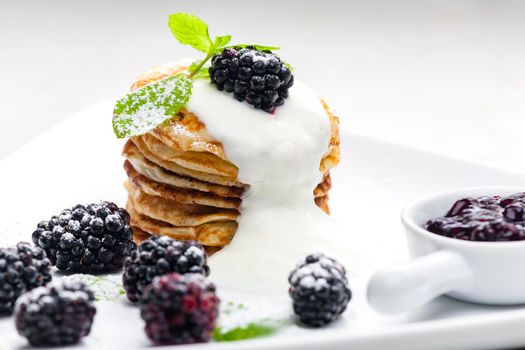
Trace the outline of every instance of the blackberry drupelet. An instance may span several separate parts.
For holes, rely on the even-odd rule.
[[[198,273],[206,276],[209,275],[209,268],[207,264],[206,254],[202,246],[197,241],[180,241],[164,236],[153,236],[139,244],[138,250],[132,253],[125,263],[123,278],[123,283],[128,299],[133,302],[138,302],[146,286],[151,283],[154,278],[168,273],[175,272],[182,274],[189,273]]]
[[[59,346],[77,343],[83,337],[89,335],[96,311],[94,304],[94,294],[84,283],[76,281],[62,281],[50,283],[25,294],[17,301],[15,309],[15,324],[19,334],[27,338],[30,344],[34,346]]]
[[[43,250],[37,247],[33,247],[28,243],[24,242],[20,242],[13,248],[0,248],[0,315],[11,314],[13,310],[16,300],[24,293],[38,287],[50,282],[52,278],[50,273],[51,267],[51,262],[47,259]]]
[[[321,254],[314,254],[306,257],[305,261],[301,261],[289,276],[290,287],[289,293],[293,301],[293,307],[295,314],[299,317],[300,321],[306,325],[314,327],[321,327],[335,320],[345,311],[346,307],[352,296],[346,276],[346,272],[343,266],[334,260]]]
[[[176,273],[170,273],[156,278],[144,291],[140,308],[142,317],[146,324],[145,331],[148,337],[156,344],[184,344],[204,342],[209,341],[214,328],[218,312],[219,300],[215,293],[215,286],[202,275],[193,273],[183,275]]]
[[[77,205],[70,209],[66,209],[58,216],[53,216],[50,220],[39,223],[32,236],[33,242],[44,250],[51,261],[58,269],[70,272],[97,273],[115,271],[121,269],[125,259],[137,248],[132,239],[132,231],[130,227],[130,217],[126,210],[118,207],[114,202],[102,202],[99,204]]]
[[[216,85],[217,89],[232,93],[234,98],[241,102],[245,101],[256,108],[260,108],[269,113],[273,112],[276,106],[280,106],[284,103],[284,99],[288,97],[288,89],[294,84],[294,77],[289,68],[282,62],[278,56],[268,51],[259,51],[252,47],[242,48],[243,49],[226,48],[219,54],[213,56],[209,70],[211,82]]]

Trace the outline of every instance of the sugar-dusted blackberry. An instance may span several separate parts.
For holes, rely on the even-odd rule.
[[[215,286],[202,275],[192,273],[184,275],[176,273],[171,273],[155,278],[151,284],[146,288],[142,297],[141,310],[141,315],[146,324],[145,331],[148,337],[156,344],[183,344],[204,342],[209,341],[214,328],[218,312],[219,300],[215,292]]]
[[[267,112],[272,113],[276,106],[282,105],[288,96],[288,89],[294,84],[294,78],[292,73],[288,67],[284,64],[278,56],[269,51],[261,51],[257,50],[253,47],[241,48],[243,49],[229,48],[224,49],[221,54],[215,55],[212,59],[209,71],[211,82],[216,85],[217,89],[232,93],[234,98],[241,102],[245,101],[250,104]]]
[[[63,281],[52,282],[46,285],[35,289],[19,298],[15,308],[15,324],[19,334],[27,338],[30,344],[34,346],[59,346],[77,343],[83,337],[89,335],[96,311],[93,292],[83,282],[62,280]]]
[[[32,236],[33,242],[44,250],[51,261],[58,269],[71,272],[96,273],[115,271],[121,269],[125,259],[137,248],[132,239],[132,231],[130,227],[130,217],[126,210],[111,202],[102,202],[88,205],[77,205],[72,208],[63,210],[59,216],[53,216],[50,220],[39,223]]]
[[[52,278],[50,273],[51,267],[51,262],[47,258],[43,250],[37,247],[32,247],[29,243],[21,242],[12,248],[0,248],[0,314],[6,315],[12,313],[16,300],[24,293],[38,287],[50,282]]]
[[[197,241],[180,241],[164,236],[153,236],[139,244],[138,250],[134,251],[131,255],[125,262],[123,278],[123,283],[128,299],[133,302],[138,302],[146,286],[151,283],[155,277],[172,272],[176,272],[181,274],[190,273],[197,273],[209,276],[209,269],[206,254],[202,246]]]
[[[349,288],[345,270],[343,266],[333,259],[320,254],[314,254],[306,257],[305,260],[300,262],[294,270],[290,273],[289,278],[290,287],[289,294],[293,301],[293,308],[295,313],[303,324],[314,327],[321,327],[337,319],[345,310],[352,295]]]

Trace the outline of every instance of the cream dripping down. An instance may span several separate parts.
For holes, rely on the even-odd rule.
[[[210,258],[211,278],[221,288],[255,292],[287,291],[287,276],[299,260],[311,253],[320,252],[337,259],[345,265],[347,254],[344,244],[344,235],[325,213],[314,204],[312,192],[323,176],[319,169],[320,161],[328,148],[330,137],[330,121],[319,99],[310,88],[296,79],[283,106],[278,107],[272,115],[235,100],[232,96],[218,90],[206,80],[197,79],[194,83],[191,99],[185,108],[199,117],[211,135],[222,143],[228,157],[239,169],[238,180],[251,186],[243,198],[238,230],[231,244]]]

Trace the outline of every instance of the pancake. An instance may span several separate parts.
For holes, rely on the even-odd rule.
[[[210,182],[210,183],[228,186],[247,187],[236,179],[231,177],[224,176],[206,173],[185,168],[173,162],[163,160],[155,156],[143,141],[142,137],[134,137],[130,139],[143,156],[152,162],[165,169],[176,174],[189,177],[206,182]]]
[[[183,109],[169,121],[168,121],[149,133],[155,135],[170,147],[184,151],[207,152],[211,153],[224,160],[228,161],[224,150],[222,144],[213,138],[207,131],[203,123],[194,115]],[[189,66],[178,64],[167,64],[153,67],[140,75],[131,87],[132,91],[145,86],[155,81],[169,77],[187,70]]]
[[[131,216],[131,225],[138,228],[142,231],[150,234],[161,235],[181,240],[198,240],[202,245],[221,247],[229,243],[233,237],[238,226],[237,222],[233,221],[213,222],[197,226],[187,226],[177,227],[162,221],[153,219],[149,217],[136,212],[132,204],[128,203],[127,209]]]
[[[225,197],[231,197],[240,198],[244,190],[243,188],[239,187],[219,185],[202,181],[186,176],[181,176],[167,170],[150,161],[143,156],[132,142],[128,140],[124,148],[123,154],[137,172],[146,177],[156,182],[161,183],[175,187],[191,189],[213,193]]]
[[[149,149],[156,157],[166,161],[171,161],[185,168],[207,173],[236,178],[238,173],[238,168],[231,163],[224,160],[208,152],[185,151],[173,148],[165,144],[158,138],[149,134],[144,134],[142,139]]]
[[[330,214],[330,210],[328,205],[329,197],[328,195],[324,195],[326,196],[316,197],[314,198],[315,204],[327,214],[329,215]]]
[[[131,218],[130,221],[131,226],[137,227],[144,232],[156,235],[163,235],[182,240],[196,240],[196,234],[189,226],[177,227],[161,221],[153,219],[136,211],[132,200],[129,200],[126,208],[129,213]]]
[[[125,186],[129,194],[128,202],[130,201],[137,212],[157,220],[164,221],[175,226],[196,226],[215,221],[235,221],[239,214],[238,210],[218,208],[209,206],[190,204],[184,204],[163,198],[146,194],[129,182],[125,182]]]
[[[331,188],[331,178],[329,173],[327,173],[324,177],[321,183],[318,184],[313,193],[314,193],[314,198],[326,196]]]
[[[177,74],[186,71],[189,67],[188,65],[174,64],[164,64],[162,65],[158,65],[151,68],[140,75],[132,85],[130,89],[132,91],[143,87],[155,81],[163,79]]]
[[[195,114],[183,109],[170,119],[144,135],[132,137],[124,146],[123,155],[127,158],[124,166],[128,176],[126,187],[129,195],[128,203],[135,240],[139,241],[151,235],[163,235],[183,240],[197,240],[210,252],[214,252],[230,242],[237,229],[243,191],[249,187],[238,180],[239,168],[228,159],[222,143],[209,134],[204,123]],[[325,101],[321,100],[331,124],[331,131],[329,145],[318,166],[324,177],[313,191],[314,200],[317,206],[329,214],[329,192],[331,188],[330,170],[338,164],[340,159],[339,118],[332,113]],[[157,80],[162,79],[187,70],[188,66],[166,65],[156,67],[144,73],[132,86],[133,91]]]
[[[131,227],[133,234],[133,238],[134,242],[138,245],[142,242],[146,240],[153,235],[150,235],[152,234],[146,232],[135,226],[131,226]]]
[[[150,132],[170,147],[184,151],[207,152],[211,153],[224,160],[229,161],[221,143],[213,138],[206,129],[204,124],[192,113],[182,108],[173,118],[154,129]]]
[[[329,171],[331,169],[338,165],[340,161],[340,139],[339,122],[339,118],[331,111],[329,107],[324,100],[320,99],[326,111],[331,125],[331,132],[329,145],[327,151],[321,160],[320,167],[321,172],[326,175]]]
[[[137,227],[133,226],[132,227],[133,235],[133,239],[137,245],[138,244],[139,244],[145,240],[152,236],[152,235],[144,231]],[[213,246],[203,246],[203,247],[209,257],[221,249],[223,247]]]
[[[217,252],[222,249],[222,247],[204,246],[203,246],[208,256],[211,256]]]
[[[130,162],[126,161],[124,165],[129,180],[138,188],[143,192],[150,195],[160,197],[180,203],[187,204],[196,204],[216,207],[220,208],[239,209],[242,201],[238,198],[223,197],[215,194],[197,190],[175,187],[156,182],[138,173],[131,164]]]

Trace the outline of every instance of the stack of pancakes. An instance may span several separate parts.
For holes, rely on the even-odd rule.
[[[125,184],[128,194],[127,208],[131,216],[131,223],[136,241],[141,241],[152,235],[163,235],[182,240],[197,240],[210,252],[214,252],[229,243],[237,230],[237,219],[240,213],[243,192],[249,187],[238,180],[238,168],[228,160],[221,143],[211,136],[197,116],[185,110],[182,110],[170,120],[144,135],[132,137],[124,146],[123,154],[126,159],[124,165],[128,178]],[[332,126],[330,143],[327,147],[327,151],[320,163],[320,169],[324,175],[322,182],[313,190],[314,202],[328,214],[328,192],[331,186],[329,170],[339,162],[339,140],[338,119],[324,105]],[[188,68],[183,66],[158,66],[144,74],[132,85],[132,90],[140,88],[152,82],[178,73]]]

